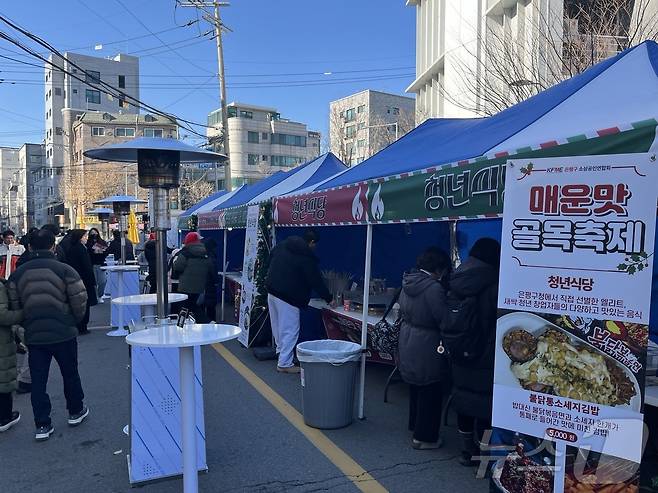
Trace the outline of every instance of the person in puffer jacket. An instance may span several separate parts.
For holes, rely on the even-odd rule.
[[[437,247],[431,247],[419,256],[415,270],[404,275],[399,302],[402,318],[398,347],[398,368],[403,380],[409,384],[409,430],[413,432],[412,448],[421,450],[438,448],[442,445],[439,436],[444,389],[449,385],[449,365],[446,354],[437,350],[441,346],[441,326],[446,314],[445,286],[441,282],[448,277],[451,267],[450,257]]]
[[[459,298],[478,297],[478,318],[482,329],[487,335],[485,343],[478,358],[468,364],[462,364],[456,361],[452,363],[453,385],[453,407],[457,414],[459,432],[462,442],[462,452],[459,462],[465,466],[474,466],[479,464],[471,458],[478,455],[484,433],[491,428],[494,370],[498,286],[500,259],[500,244],[493,238],[479,238],[469,252],[469,256],[455,271],[450,280],[451,294]]]
[[[7,291],[4,280],[0,280],[0,432],[5,432],[20,421],[20,413],[13,410],[13,400],[12,393],[17,387],[17,370],[16,347],[15,335],[12,326],[21,322],[22,318],[22,311],[18,310],[10,310]]]
[[[51,231],[41,229],[30,237],[30,247],[34,255],[31,260],[18,268],[11,276],[8,283],[9,297],[12,309],[23,309],[23,325],[29,353],[29,365],[32,378],[32,388],[31,399],[36,427],[35,440],[47,440],[54,431],[50,418],[51,408],[50,399],[46,391],[50,364],[53,358],[57,361],[64,383],[64,392],[69,415],[68,424],[72,426],[79,425],[89,415],[89,410],[83,403],[84,395],[78,371],[77,325],[85,315],[87,300],[87,291],[80,277],[73,268],[57,260],[54,253],[55,238]]]

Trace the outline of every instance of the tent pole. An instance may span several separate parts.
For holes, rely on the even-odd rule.
[[[222,273],[221,301],[221,321],[225,323],[225,302],[226,280],[226,269],[227,247],[227,230],[228,229],[224,228],[223,241],[223,250]]]
[[[372,224],[367,224],[366,245],[364,277],[363,300],[362,325],[361,344],[362,350],[360,371],[359,394],[358,419],[365,419],[364,409],[365,389],[365,372],[368,325],[369,297],[371,270],[372,231]]]

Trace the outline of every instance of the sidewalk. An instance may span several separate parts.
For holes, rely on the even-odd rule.
[[[129,390],[128,347],[122,339],[105,336],[106,328],[79,338],[80,371],[91,416],[81,427],[69,428],[66,424],[66,413],[59,373],[53,362],[49,386],[53,407],[53,421],[56,431],[47,443],[36,443],[33,438],[33,426],[29,395],[17,395],[15,408],[22,413],[22,423],[0,437],[0,454],[3,472],[0,482],[1,492],[130,492],[126,460],[130,442],[121,430],[129,420]],[[203,350],[208,473],[200,475],[200,491],[310,492],[314,491],[355,492],[360,490],[340,469],[341,459],[332,461],[297,428],[276,409],[213,347]],[[367,372],[366,419],[343,429],[311,433],[327,438],[390,492],[444,491],[482,493],[488,491],[487,481],[474,479],[474,470],[457,465],[458,444],[453,419],[444,434],[445,447],[436,451],[415,451],[410,446],[410,436],[406,429],[407,412],[406,387],[400,383],[391,387],[388,404],[383,404],[383,389],[389,369],[370,365]],[[266,384],[290,405],[290,413],[301,410],[299,376],[277,374],[274,361],[260,362],[233,340],[225,345],[229,361],[234,356]],[[182,491],[182,481],[174,479],[138,487],[144,492],[165,493]],[[93,307],[90,327],[108,325],[109,304]],[[366,482],[358,485],[366,489],[377,484]]]

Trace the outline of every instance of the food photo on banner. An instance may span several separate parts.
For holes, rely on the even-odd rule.
[[[639,490],[638,474],[643,448],[643,398],[649,325],[657,197],[655,156],[651,154],[615,155],[514,160],[508,161],[504,200],[494,386],[493,427],[555,443],[553,491],[614,491],[631,492]],[[534,464],[544,473],[546,464],[527,455],[523,446],[508,455],[508,462]],[[550,491],[539,488],[522,489],[506,487],[507,491]],[[546,481],[545,473],[535,477],[536,482]],[[525,475],[532,475],[533,467],[528,467]],[[517,482],[535,480],[521,477]],[[499,478],[510,483],[509,476]]]

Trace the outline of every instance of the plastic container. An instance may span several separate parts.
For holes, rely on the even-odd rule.
[[[345,427],[352,423],[354,416],[354,396],[358,367],[361,356],[361,346],[353,342],[334,340],[305,341],[297,345],[297,356],[301,366],[302,404],[304,421],[309,426],[321,429],[333,429]]]

